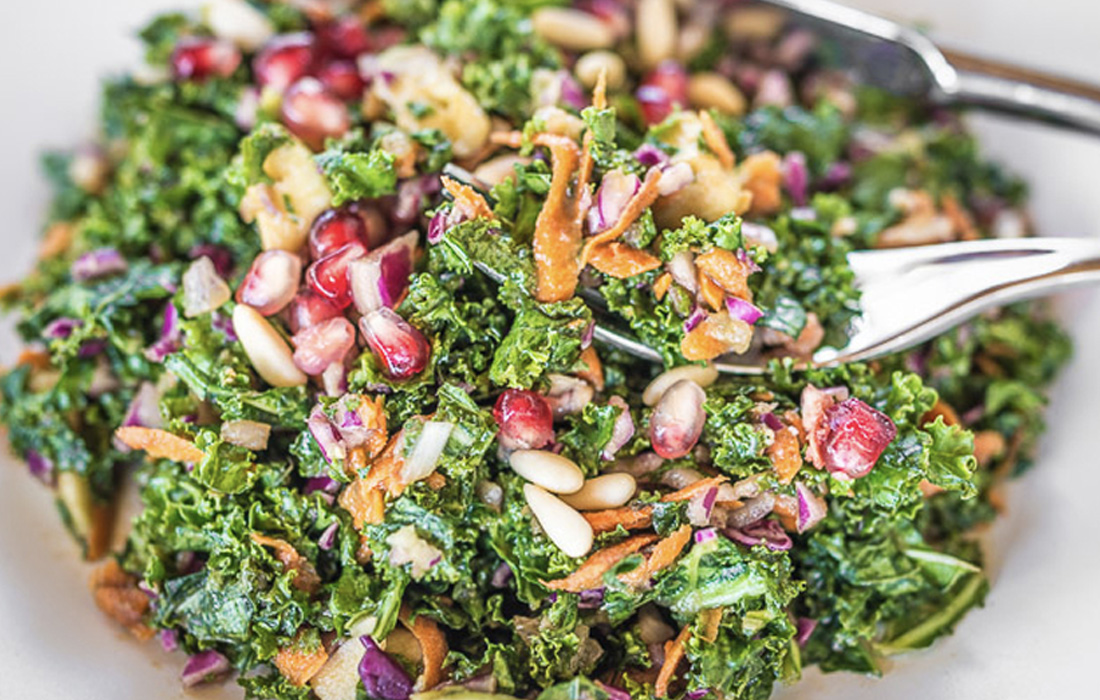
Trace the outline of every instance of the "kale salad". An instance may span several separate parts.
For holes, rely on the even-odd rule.
[[[1023,183],[983,160],[957,115],[859,87],[835,60],[835,48],[763,6],[719,0],[210,0],[198,13],[160,15],[142,31],[147,65],[105,84],[98,141],[44,160],[56,188],[34,273],[2,293],[27,349],[0,377],[0,414],[13,450],[54,494],[63,523],[96,567],[90,585],[95,604],[136,638],[178,653],[185,687],[235,678],[248,697],[282,699],[589,698],[764,699],[810,666],[879,675],[886,656],[930,645],[982,601],[989,587],[976,535],[999,513],[1005,481],[1031,465],[1047,388],[1071,351],[1067,336],[1033,304],[993,311],[912,351],[865,364],[805,370],[817,347],[841,347],[861,302],[845,257],[852,250],[1029,234]],[[594,340],[593,311],[661,354],[663,366],[638,361]],[[719,377],[710,360],[747,351],[766,356],[769,369],[760,377]],[[124,518],[123,487],[141,502]]]

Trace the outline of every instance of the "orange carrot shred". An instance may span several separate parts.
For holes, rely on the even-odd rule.
[[[700,480],[681,489],[672,493],[667,494],[661,498],[661,502],[676,502],[689,500],[700,494],[705,492],[712,488],[715,488],[728,481],[728,477],[723,476],[719,476]]]
[[[646,561],[642,565],[622,576],[621,580],[629,585],[637,587],[645,585],[655,574],[673,564],[678,558],[690,540],[693,528],[689,525],[683,525],[676,531],[656,544]]]
[[[318,643],[314,649],[303,649],[303,637],[307,628],[302,628],[291,643],[287,646],[279,650],[274,659],[274,665],[289,682],[296,687],[302,687],[319,672],[328,660],[329,656],[323,644]]]
[[[635,530],[647,528],[652,524],[652,518],[653,510],[651,506],[646,506],[642,508],[634,508],[628,507],[599,511],[585,512],[581,514],[593,529],[595,534],[601,534],[614,531],[620,526],[627,530]]]
[[[598,110],[602,110],[606,108],[607,104],[606,92],[607,84],[606,68],[601,70],[598,76],[596,84],[593,91],[593,107]]]
[[[293,546],[284,540],[265,536],[259,533],[254,532],[249,536],[258,545],[272,548],[276,559],[281,563],[286,571],[296,571],[297,575],[293,582],[294,587],[302,591],[313,592],[318,588],[321,582],[319,577],[311,562],[306,558],[301,556]]]
[[[659,194],[659,184],[661,177],[661,171],[656,168],[651,168],[647,173],[639,189],[627,203],[619,220],[609,229],[589,238],[585,244],[581,259],[581,266],[587,265],[595,248],[618,238],[655,202]]]
[[[111,558],[102,565],[95,569],[89,581],[95,603],[100,610],[127,629],[134,636],[143,642],[154,637],[155,631],[143,622],[150,605],[150,597],[137,587],[138,578],[124,571],[115,559]]]
[[[613,241],[594,248],[590,253],[589,264],[599,271],[619,279],[627,279],[661,267],[661,260],[646,252],[619,241]]]
[[[613,566],[626,557],[637,552],[646,546],[658,540],[658,536],[653,533],[633,536],[617,544],[601,549],[593,554],[574,572],[565,578],[542,583],[549,589],[577,593],[601,586],[604,576]]]
[[[724,169],[732,169],[735,164],[735,157],[724,134],[708,111],[700,111],[699,116],[702,123],[702,133],[705,144],[715,155]]]
[[[687,624],[672,642],[666,642],[665,649],[665,659],[660,669],[654,689],[654,695],[659,698],[667,697],[668,687],[675,673],[680,662],[684,657],[686,644],[691,634],[691,625]]]
[[[536,298],[542,302],[555,302],[567,300],[574,294],[582,266],[578,261],[582,235],[582,219],[578,212],[578,189],[570,193],[573,176],[578,169],[581,153],[576,143],[564,136],[543,133],[535,135],[533,142],[550,150],[552,159],[552,172],[550,188],[536,222],[533,243],[537,281]]]
[[[434,620],[423,615],[418,615],[415,620],[411,620],[407,609],[403,608],[400,614],[401,621],[409,630],[419,643],[421,650],[424,669],[417,681],[417,689],[422,690],[431,689],[444,680],[443,666],[449,650],[446,638]]]
[[[132,449],[146,452],[150,457],[164,459],[168,459],[179,462],[200,462],[205,454],[190,441],[163,430],[134,426],[117,428],[116,435],[120,441]]]
[[[655,296],[658,301],[661,301],[667,293],[670,288],[673,279],[669,273],[664,273],[656,280],[653,286],[653,291]]]
[[[707,275],[699,275],[700,293],[704,303],[713,311],[719,311],[725,309],[725,293],[722,288]]]
[[[594,346],[590,346],[581,352],[580,361],[584,363],[586,367],[583,371],[576,372],[577,376],[591,384],[598,391],[603,391],[605,384],[602,364]]]
[[[354,527],[358,530],[369,524],[381,523],[384,510],[384,495],[382,491],[374,489],[363,477],[355,480],[343,489],[338,498],[338,504],[351,515]]]
[[[697,257],[695,261],[697,267],[704,277],[708,277],[726,292],[733,296],[751,302],[753,298],[747,282],[753,270],[751,264],[744,262],[733,252],[719,248],[714,248]]]
[[[494,218],[493,212],[483,196],[467,184],[461,183],[447,176],[442,176],[442,185],[454,199],[455,205],[470,218]]]
[[[490,135],[490,140],[493,144],[519,149],[523,143],[523,133],[519,131],[505,131],[503,132],[495,132]]]
[[[752,194],[750,212],[755,215],[765,215],[773,213],[779,209],[782,203],[782,198],[780,189],[782,178],[779,156],[770,150],[749,156],[743,163],[741,167],[741,174],[744,181],[744,188]]]
[[[957,413],[952,406],[941,399],[939,399],[933,407],[922,417],[921,422],[922,425],[934,422],[937,417],[943,417],[944,423],[949,426],[961,424]]]
[[[23,349],[20,353],[17,359],[17,365],[27,365],[36,370],[45,370],[50,367],[51,362],[49,353],[44,351],[31,349]]]

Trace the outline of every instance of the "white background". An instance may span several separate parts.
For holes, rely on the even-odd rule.
[[[1017,698],[1096,697],[1094,668],[1100,647],[1100,549],[1095,535],[1100,469],[1096,455],[1100,410],[1100,296],[1082,292],[1062,302],[1077,336],[1077,357],[1063,377],[1053,399],[1040,466],[1012,490],[1010,514],[994,531],[994,587],[986,608],[968,616],[955,636],[924,652],[897,660],[884,680],[813,674],[783,698],[937,700],[1012,700]],[[105,621],[92,604],[86,588],[87,571],[57,521],[49,493],[26,476],[23,466],[4,456],[0,458],[0,698],[117,700],[183,697],[176,680],[183,656],[161,654],[155,642],[142,647]],[[36,166],[41,148],[71,145],[94,132],[98,77],[132,64],[138,53],[130,34],[157,9],[197,4],[183,0],[5,0],[0,3],[0,70],[4,71],[0,113],[0,281],[14,281],[31,263],[47,190]],[[1083,0],[862,0],[856,4],[935,26],[938,35],[954,45],[1100,82],[1100,4]],[[1034,212],[1044,235],[1100,235],[1100,141],[984,118],[974,119],[991,154],[1031,180]],[[17,349],[7,325],[0,328],[0,359],[11,363]],[[240,697],[233,688],[201,692],[202,697]]]

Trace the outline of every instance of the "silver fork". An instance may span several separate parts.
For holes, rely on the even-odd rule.
[[[812,366],[827,366],[872,359],[911,348],[948,330],[983,311],[1018,301],[1058,293],[1076,287],[1100,283],[1100,240],[1067,238],[1023,238],[969,241],[905,248],[852,252],[846,256],[861,294],[860,315],[853,323],[847,344],[842,348],[822,348],[813,355]],[[637,340],[604,324],[596,323],[594,339],[643,360],[661,364],[661,354]],[[759,357],[726,356],[713,364],[722,373],[746,375],[763,373],[765,362]],[[477,262],[478,269],[497,281],[503,281],[502,275]],[[589,302],[597,311],[599,303]]]
[[[817,28],[843,35],[841,45],[862,81],[895,93],[928,99],[935,103],[977,106],[1033,120],[1043,121],[1100,136],[1100,88],[1081,82],[941,48],[919,30],[828,0],[761,0],[766,4],[790,11],[807,20]]]

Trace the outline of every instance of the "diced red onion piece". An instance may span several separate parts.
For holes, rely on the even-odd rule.
[[[777,432],[782,430],[786,427],[781,420],[774,413],[769,411],[761,416],[762,421],[767,428]]]
[[[327,476],[320,476],[318,477],[312,477],[307,480],[303,488],[303,493],[307,495],[318,491],[330,494],[334,494],[338,493],[341,487],[339,482]]]
[[[754,325],[764,314],[762,310],[750,303],[742,299],[730,296],[726,300],[727,309],[731,317],[742,321],[750,325]]]
[[[409,282],[418,239],[418,234],[414,231],[399,237],[352,263],[349,268],[349,277],[352,295],[357,309],[363,315],[384,307],[393,308],[404,294]]]
[[[170,302],[165,305],[161,333],[157,341],[144,350],[144,357],[152,363],[160,363],[170,354],[178,349],[182,337],[179,325],[179,315],[174,304]]]
[[[731,512],[727,519],[727,525],[732,528],[745,529],[762,520],[773,511],[776,500],[775,496],[770,492],[764,492],[757,496],[746,500],[742,504]]]
[[[406,380],[420,373],[427,367],[431,351],[430,345],[421,332],[389,308],[380,308],[364,316],[360,321],[360,328],[372,352],[381,363],[383,372],[390,378],[396,380]]]
[[[685,320],[683,326],[684,333],[689,333],[707,318],[707,313],[702,307],[696,306]]]
[[[608,401],[609,405],[619,408],[621,412],[613,425],[611,437],[604,447],[601,453],[601,458],[606,461],[613,460],[618,451],[632,439],[635,433],[635,424],[628,404],[620,396],[612,396]]]
[[[162,629],[158,634],[159,640],[161,644],[162,648],[165,652],[175,652],[178,648],[178,633],[173,629]]]
[[[318,539],[318,547],[324,551],[331,551],[335,545],[336,538],[340,525],[339,521],[335,521],[325,529]]]
[[[505,588],[513,575],[512,571],[507,563],[501,563],[494,571],[490,583],[493,588],[500,589]]]
[[[205,683],[216,681],[229,672],[231,668],[228,658],[214,650],[207,650],[191,656],[185,665],[181,675],[181,680],[184,687],[189,688]]]
[[[307,375],[319,376],[333,363],[342,363],[345,357],[355,344],[355,328],[346,318],[336,317],[300,331],[290,339],[295,348],[293,359],[295,366]]]
[[[792,200],[797,207],[802,207],[806,205],[808,197],[809,177],[806,158],[804,154],[798,151],[791,151],[784,158],[782,167],[785,187]]]
[[[324,413],[320,406],[316,406],[306,422],[311,435],[317,443],[324,458],[330,463],[337,460],[343,460],[347,454],[347,448],[336,428]]]
[[[73,280],[77,282],[84,282],[98,279],[117,274],[123,273],[129,268],[125,259],[117,249],[106,247],[90,251],[82,255],[73,262],[70,271]]]
[[[796,620],[796,633],[794,639],[799,646],[804,646],[809,640],[818,625],[818,621],[807,617],[801,617]]]
[[[195,245],[188,253],[188,258],[192,260],[196,260],[202,257],[208,257],[211,261],[217,274],[224,279],[229,278],[232,274],[234,265],[232,255],[229,250],[221,246],[208,243]]]
[[[48,324],[42,331],[42,337],[49,340],[56,339],[66,339],[70,337],[75,330],[83,326],[83,321],[74,318],[66,317],[62,317],[56,319]]]
[[[25,459],[29,470],[32,475],[48,486],[52,487],[56,482],[56,478],[53,461],[32,448],[27,450],[25,454]]]
[[[827,514],[827,506],[824,500],[801,482],[795,482],[798,503],[797,530],[800,534],[806,532],[822,520]]]
[[[653,167],[666,166],[669,162],[670,158],[668,154],[656,145],[652,143],[644,143],[639,148],[634,151],[634,157],[640,164],[648,168]]]
[[[622,216],[629,201],[640,188],[640,181],[637,176],[618,169],[605,174],[596,195],[596,206],[589,209],[588,214],[589,233],[594,234],[605,230],[615,224]]]
[[[413,681],[400,664],[383,652],[370,636],[362,636],[360,641],[366,650],[358,666],[359,675],[369,697],[379,700],[407,700],[411,695],[413,688]]]
[[[667,167],[663,169],[661,178],[658,183],[658,194],[661,196],[669,196],[678,192],[695,181],[695,174],[690,164],[685,162],[681,162]]]
[[[401,474],[403,483],[410,484],[425,478],[434,472],[454,428],[454,424],[442,421],[428,421],[424,425],[411,454],[406,459]]]
[[[702,544],[711,541],[717,537],[717,531],[713,528],[705,528],[694,532],[694,540],[696,544]]]
[[[760,83],[754,99],[754,107],[773,106],[785,108],[793,104],[794,98],[791,82],[787,74],[783,70],[773,69],[765,72],[761,78]]]
[[[706,416],[703,406],[706,397],[702,387],[689,380],[681,380],[668,389],[657,404],[650,419],[649,435],[654,451],[664,459],[677,459],[690,453],[697,443],[702,432]]]
[[[749,547],[763,545],[772,551],[787,551],[794,545],[789,536],[775,520],[764,520],[755,524],[741,528],[727,528],[724,533],[734,541]]]
[[[128,407],[122,422],[121,427],[135,427],[158,428],[163,426],[163,419],[160,409],[161,394],[153,383],[145,381],[139,387]]]

